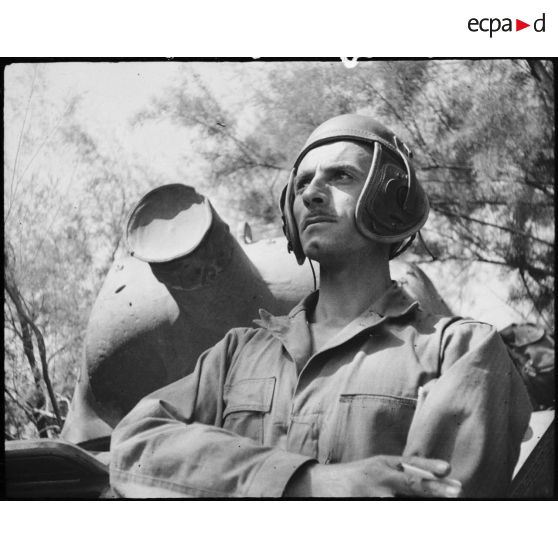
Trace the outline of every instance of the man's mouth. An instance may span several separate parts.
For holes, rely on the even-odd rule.
[[[319,223],[330,222],[336,222],[336,217],[329,215],[314,215],[307,217],[303,220],[302,229],[304,231],[311,225]]]

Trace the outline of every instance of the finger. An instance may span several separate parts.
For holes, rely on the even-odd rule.
[[[429,472],[438,477],[445,477],[451,472],[451,465],[446,461],[438,459],[433,459],[415,456],[400,458],[400,462]]]
[[[426,494],[426,497],[455,498],[459,498],[463,496],[461,483],[456,480],[456,484],[451,484],[447,482],[427,480],[422,480],[421,482],[422,488]]]
[[[452,485],[461,487],[461,483],[457,480],[452,478],[446,477],[438,477],[433,473],[425,469],[412,465],[402,462],[399,469],[408,475],[412,475],[419,478],[423,480],[439,480]]]
[[[459,498],[462,494],[462,487],[460,482],[455,479],[439,479],[435,477],[432,479],[426,479],[419,475],[405,472],[392,476],[392,483],[393,489],[395,494],[427,498],[437,497],[442,498]]]

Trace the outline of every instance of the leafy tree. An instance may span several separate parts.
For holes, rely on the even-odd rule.
[[[359,112],[377,117],[413,147],[418,175],[429,193],[433,211],[424,233],[437,260],[459,262],[465,269],[472,261],[489,263],[517,280],[510,294],[512,302],[531,300],[543,324],[552,329],[554,284],[554,189],[553,66],[547,61],[498,60],[414,61],[363,62],[350,71],[338,63],[271,63],[256,85],[235,106],[218,100],[195,72],[185,72],[183,81],[156,100],[151,108],[139,115],[136,124],[155,118],[166,118],[199,131],[200,154],[207,162],[214,190],[228,197],[230,205],[236,208],[237,218],[278,225],[277,201],[295,154],[312,129],[329,117],[346,112]],[[428,262],[423,244],[415,242],[413,249],[417,261]],[[247,72],[241,67],[238,80]]]
[[[5,186],[4,191],[4,285],[5,299],[4,303],[6,438],[57,436],[65,417],[81,363],[81,351],[89,311],[99,287],[118,249],[126,214],[132,203],[149,182],[141,165],[131,165],[122,148],[101,148],[92,135],[85,130],[75,113],[81,101],[77,95],[58,103],[49,96],[50,85],[44,65],[17,65],[9,69],[10,87],[5,88],[5,120],[12,125],[7,131],[4,165]],[[16,93],[22,90],[28,94],[23,98]]]

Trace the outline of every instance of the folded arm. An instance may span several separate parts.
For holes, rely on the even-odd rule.
[[[409,433],[404,455],[436,458],[448,461],[451,465],[453,475],[463,483],[463,497],[504,497],[507,493],[523,436],[528,426],[531,409],[525,388],[498,333],[490,325],[469,321],[450,325],[445,335],[441,353],[440,377],[424,386]]]
[[[307,457],[260,445],[253,441],[221,428],[223,409],[223,390],[230,357],[238,340],[238,334],[233,331],[214,347],[201,356],[192,374],[144,398],[116,428],[112,436],[111,451],[111,486],[120,497],[154,498],[191,497],[199,498],[248,497],[280,497],[289,479],[300,466],[312,460]]]

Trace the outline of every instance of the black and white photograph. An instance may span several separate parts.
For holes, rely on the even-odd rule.
[[[4,201],[4,390],[5,498],[9,500],[284,499],[506,500],[555,498],[555,61],[543,58],[340,58],[111,59],[10,61],[3,67]]]

